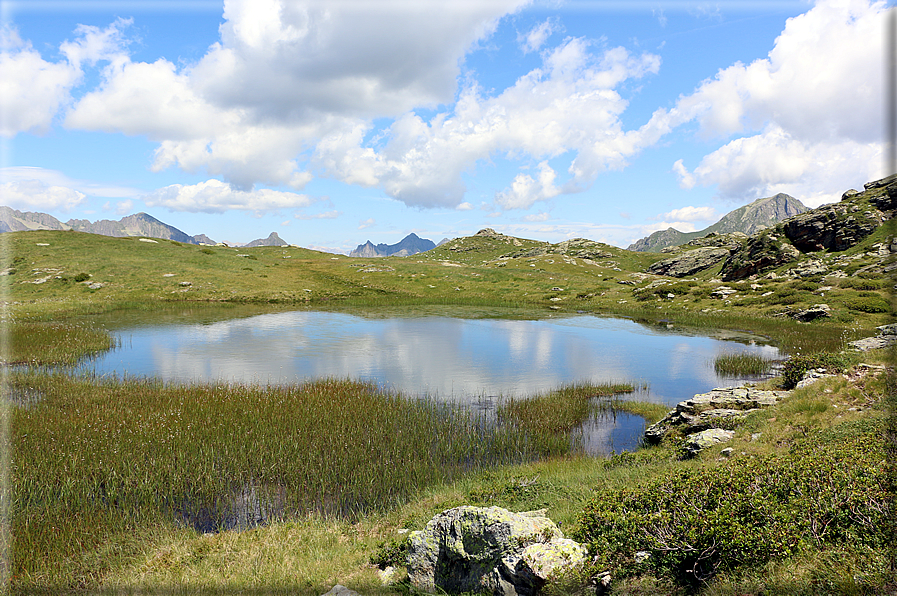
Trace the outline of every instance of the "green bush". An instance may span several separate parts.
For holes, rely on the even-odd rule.
[[[586,505],[574,537],[595,553],[596,565],[620,578],[649,574],[694,588],[720,572],[760,567],[770,561],[791,556],[804,547],[845,544],[882,549],[889,544],[892,529],[889,524],[888,470],[880,435],[880,424],[864,424],[841,430],[840,436],[812,433],[785,455],[737,459],[720,466],[683,470],[632,489],[602,490]]]
[[[874,296],[860,296],[852,298],[848,298],[844,300],[844,304],[848,309],[868,313],[884,313],[890,310],[889,302],[880,296],[876,295]]]
[[[206,248],[199,249],[201,253],[209,255],[214,254],[214,251],[211,249],[206,247]]]
[[[812,292],[818,289],[822,285],[817,282],[805,280],[791,282],[790,287],[796,290],[808,291]]]
[[[820,352],[818,353],[792,356],[784,365],[782,375],[782,382],[785,389],[793,389],[809,369],[825,368],[829,373],[840,373],[852,364],[849,358],[839,354]]]
[[[75,275],[73,279],[76,283],[80,283],[86,281],[90,279],[90,275],[87,273],[82,272]]]
[[[839,281],[839,286],[842,288],[846,288],[860,290],[877,290],[883,288],[883,282],[878,279],[866,279],[854,277],[850,278],[846,278]]]

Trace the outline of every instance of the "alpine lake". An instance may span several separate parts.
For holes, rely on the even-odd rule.
[[[176,308],[150,313],[130,312],[91,317],[91,325],[105,327],[118,338],[118,347],[80,366],[96,374],[123,377],[154,377],[166,381],[286,385],[324,378],[370,381],[385,392],[398,393],[407,398],[456,402],[487,415],[506,398],[522,398],[575,382],[629,382],[637,389],[624,398],[672,405],[713,388],[738,385],[756,378],[718,376],[713,360],[721,354],[756,354],[772,360],[784,357],[766,338],[741,332],[700,330],[664,323],[642,323],[622,318],[497,308],[439,306],[338,310],[292,310],[234,306],[205,308]],[[643,418],[623,412],[607,412],[586,421],[576,432],[586,452],[595,455],[636,450],[646,425]]]

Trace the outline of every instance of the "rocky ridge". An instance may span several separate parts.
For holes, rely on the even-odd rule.
[[[737,232],[749,235],[771,226],[790,217],[808,210],[800,201],[784,193],[780,193],[771,197],[761,198],[726,214],[718,222],[699,231],[686,233],[672,228],[654,233],[630,245],[627,250],[646,252],[658,252],[665,248],[680,245],[692,240],[701,238],[712,233],[721,234]]]
[[[673,277],[687,277],[720,265],[719,275],[723,282],[736,281],[756,276],[790,263],[796,263],[789,271],[793,277],[810,277],[835,273],[847,256],[831,256],[829,252],[842,252],[856,246],[894,216],[894,210],[897,205],[897,175],[867,183],[862,192],[851,190],[844,193],[840,202],[803,212],[749,237],[733,234],[713,235],[691,241],[682,246],[667,250],[675,255],[656,262],[647,269],[648,273]],[[883,260],[897,250],[897,244],[889,241],[879,253]],[[828,264],[819,258],[805,258],[823,252]]]
[[[408,256],[433,249],[437,245],[430,240],[420,238],[416,234],[411,233],[399,242],[392,245],[388,245],[383,243],[375,245],[369,241],[360,245],[348,255],[354,257],[371,258],[393,256]]]
[[[216,244],[204,234],[190,236],[176,228],[142,212],[124,217],[118,221],[108,220],[99,220],[94,222],[84,219],[71,219],[64,223],[49,214],[37,212],[23,212],[0,205],[0,232],[39,230],[71,230],[114,237],[130,237],[143,236],[151,238],[166,239],[189,244]]]

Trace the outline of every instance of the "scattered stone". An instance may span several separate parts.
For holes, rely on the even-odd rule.
[[[182,281],[177,285],[184,287],[188,287],[192,286],[192,282],[186,281]]]
[[[897,324],[889,324],[876,327],[879,331],[879,335],[874,337],[869,337],[849,342],[847,345],[857,350],[865,352],[874,349],[886,348],[897,343]]]
[[[165,278],[173,277],[177,274],[171,273],[165,273],[167,274],[163,274],[162,277]]]
[[[344,586],[337,584],[331,590],[321,596],[361,596],[359,593]]]
[[[752,412],[775,405],[791,393],[787,391],[776,391],[762,390],[748,387],[715,388],[707,393],[696,395],[692,398],[678,403],[675,409],[671,410],[663,419],[647,428],[644,435],[646,442],[653,444],[659,443],[668,432],[676,428],[686,435],[713,428],[722,420],[742,419]]]
[[[812,369],[807,371],[794,388],[798,389],[809,386],[824,378],[832,377],[832,374],[828,374],[824,368],[820,368],[818,369]]]
[[[88,284],[88,288],[92,290],[102,289],[101,288],[105,286],[103,285],[105,284],[98,282],[96,282]]]
[[[50,246],[50,244],[48,243],[36,243],[36,246]]]
[[[819,318],[831,317],[830,313],[831,309],[827,304],[816,304],[806,309],[792,313],[791,313],[790,317],[802,322],[809,322]]]
[[[561,575],[584,562],[586,551],[581,545],[564,537],[559,528],[541,512],[514,513],[498,507],[481,508],[469,506],[461,506],[441,512],[429,521],[425,530],[409,533],[408,573],[411,584],[415,589],[427,592],[444,591],[449,593],[478,592],[508,596],[536,594],[551,578]]]
[[[159,243],[155,240],[154,240],[146,238],[140,238],[139,240],[140,242],[151,243]]]
[[[726,298],[731,295],[737,293],[737,290],[727,286],[720,286],[714,290],[710,294],[711,298],[721,299]]]
[[[799,277],[803,278],[816,276],[820,275],[824,275],[828,272],[828,268],[819,260],[812,260],[789,270],[790,274],[795,277]]]
[[[720,453],[721,457],[727,458],[731,456],[734,451],[734,449],[730,447],[722,449]]]
[[[694,456],[704,450],[722,442],[730,441],[734,436],[735,432],[731,430],[727,430],[716,428],[712,428],[700,432],[688,435],[684,447],[687,452],[690,456]]]

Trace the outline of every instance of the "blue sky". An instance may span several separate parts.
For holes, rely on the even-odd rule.
[[[342,253],[365,241],[395,243],[410,232],[437,241],[490,227],[506,234],[555,242],[580,236],[624,247],[658,228],[699,229],[756,198],[786,191],[811,206],[838,200],[842,192],[882,176],[884,2],[864,0],[687,1],[517,0],[365,0],[5,1],[0,2],[0,165],[1,203],[20,210],[48,212],[58,218],[115,219],[142,210],[192,235],[203,233],[217,241],[245,243],[275,231],[291,244]]]

